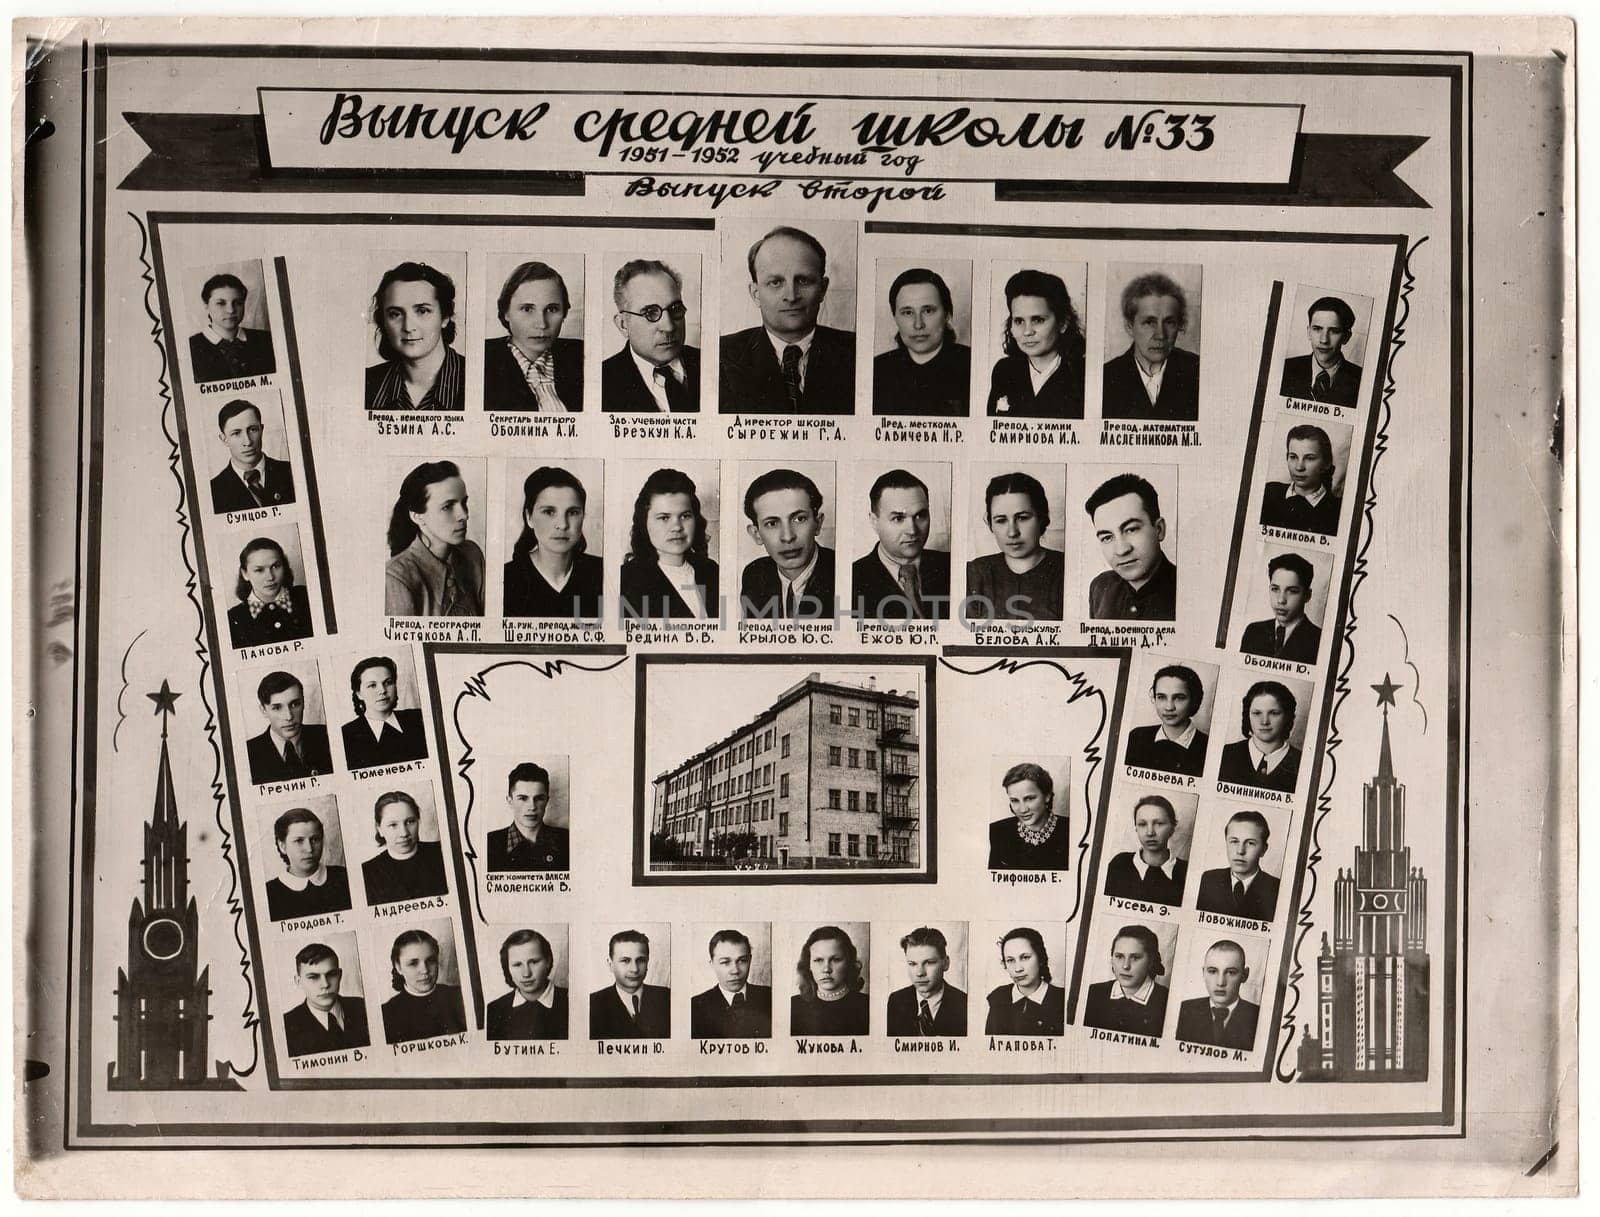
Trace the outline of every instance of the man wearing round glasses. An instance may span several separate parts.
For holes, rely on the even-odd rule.
[[[621,266],[614,279],[615,325],[627,338],[625,347],[602,363],[602,404],[605,411],[679,413],[699,412],[700,351],[685,344],[687,308],[682,301],[682,279],[676,271],[658,260],[634,259]]]

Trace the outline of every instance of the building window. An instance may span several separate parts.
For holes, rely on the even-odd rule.
[[[841,809],[841,790],[831,787],[828,791],[828,807],[831,809]]]
[[[787,758],[790,756],[791,742],[791,737],[788,733],[781,737],[781,758]]]
[[[829,709],[829,722],[833,725],[842,725],[842,707],[837,704],[830,704]]]
[[[789,797],[790,793],[790,786],[789,782],[790,776],[787,772],[780,776],[780,788],[779,793],[780,797]]]
[[[860,750],[857,748],[848,748],[848,768],[855,769],[860,767]]]
[[[789,813],[779,813],[777,833],[780,836],[788,836]]]
[[[860,718],[861,712],[858,707],[850,707],[848,710],[848,722],[850,726],[855,727],[860,726]]]
[[[860,792],[856,790],[849,790],[847,793],[847,810],[854,812],[860,810],[859,801]]]
[[[877,793],[874,791],[867,791],[865,797],[866,801],[865,806],[865,810],[869,813],[875,814],[878,810],[877,805]]]
[[[867,857],[875,860],[878,856],[879,840],[877,834],[868,834],[866,837],[866,845]]]
[[[833,857],[837,857],[841,856],[841,834],[836,832],[832,832],[828,834],[828,856]]]
[[[876,709],[870,708],[866,710],[866,726],[871,729],[876,729],[878,713]]]
[[[858,834],[852,833],[847,835],[847,856],[854,858],[860,858],[860,838]]]
[[[871,771],[876,771],[878,767],[878,754],[876,750],[868,749],[866,752],[866,768]]]
[[[832,767],[839,767],[841,764],[841,746],[833,745],[828,747],[828,765]]]

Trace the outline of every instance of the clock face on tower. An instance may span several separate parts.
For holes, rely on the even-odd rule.
[[[182,927],[175,921],[169,918],[160,918],[149,923],[145,928],[142,940],[144,951],[154,960],[167,960],[175,957],[183,950],[184,934]]]

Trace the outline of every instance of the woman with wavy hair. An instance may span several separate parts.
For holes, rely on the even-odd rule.
[[[1080,321],[1063,280],[1055,274],[1026,268],[1010,276],[1004,288],[1007,310],[1002,346],[1004,354],[992,369],[988,406],[989,416],[1077,419],[1083,418],[1086,345]]]
[[[709,557],[707,524],[694,481],[681,471],[667,468],[654,471],[646,480],[634,502],[629,551],[624,560],[620,578],[623,615],[632,619],[717,621],[720,617],[718,564]]]
[[[378,335],[377,351],[381,362],[366,369],[365,402],[367,410],[460,411],[464,409],[465,359],[454,348],[456,286],[447,274],[422,262],[406,261],[385,272],[372,298],[369,318]]]
[[[799,992],[791,997],[790,1030],[792,1035],[836,1036],[867,1035],[869,1028],[870,1014],[868,998],[864,990],[863,967],[856,948],[848,933],[839,926],[827,925],[813,929],[802,948],[796,967]]]
[[[227,616],[232,644],[236,649],[307,638],[314,632],[306,588],[296,584],[293,571],[283,548],[275,539],[259,537],[248,542],[241,551],[234,593],[239,602],[229,609]]]

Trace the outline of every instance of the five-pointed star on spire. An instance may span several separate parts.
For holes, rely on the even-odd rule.
[[[1378,706],[1396,706],[1395,694],[1401,686],[1394,684],[1386,672],[1384,680],[1381,684],[1374,684],[1370,686],[1378,695]]]
[[[161,688],[158,692],[145,694],[156,705],[155,714],[161,714],[175,713],[175,700],[183,694],[172,691],[168,681],[164,679]]]

